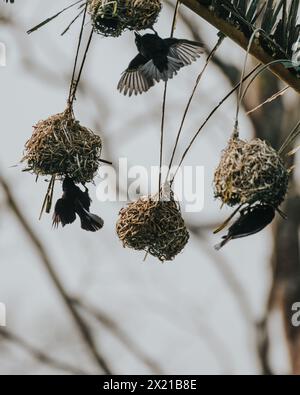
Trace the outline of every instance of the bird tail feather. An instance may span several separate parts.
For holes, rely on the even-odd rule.
[[[81,228],[87,231],[95,232],[99,230],[103,227],[104,223],[103,219],[96,215],[89,212],[83,208],[82,209],[81,213],[80,211]]]

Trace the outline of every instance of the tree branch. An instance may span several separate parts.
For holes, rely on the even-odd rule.
[[[157,362],[153,360],[145,354],[143,350],[131,339],[116,321],[109,316],[103,311],[99,309],[99,307],[96,308],[79,299],[74,298],[72,301],[75,306],[82,310],[86,312],[95,319],[99,323],[105,327],[130,350],[130,352],[142,361],[150,370],[153,374],[158,375],[162,375],[163,373],[162,369]]]
[[[249,40],[242,31],[238,29],[226,21],[219,17],[210,9],[208,5],[204,5],[205,1],[201,0],[181,0],[181,2],[189,8],[227,36],[245,50],[247,50],[249,44]],[[285,82],[298,93],[300,93],[300,79],[286,68],[282,64],[278,64],[270,66],[270,70],[280,79]],[[270,55],[266,53],[264,49],[254,41],[250,51],[253,56],[263,64],[267,64],[274,60]]]
[[[22,213],[22,210],[15,199],[7,182],[0,173],[0,184],[5,194],[8,205],[12,211],[26,234],[34,246],[51,280],[59,294],[77,329],[80,336],[90,355],[101,370],[106,374],[111,374],[111,371],[102,355],[98,352],[97,347],[92,335],[86,325],[84,321],[73,305],[58,275],[55,270],[49,257],[42,243],[37,235]]]
[[[29,354],[31,357],[44,364],[46,364],[53,368],[53,369],[60,370],[67,372],[73,375],[87,375],[86,372],[74,366],[68,364],[53,357],[46,353],[42,350],[32,345],[25,340],[16,335],[11,332],[4,329],[5,328],[0,328],[0,337],[2,337],[7,341],[13,344]]]

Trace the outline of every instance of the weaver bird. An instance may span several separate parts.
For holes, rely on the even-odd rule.
[[[142,35],[135,33],[135,40],[137,48],[139,52],[137,56],[131,61],[128,67],[122,75],[118,85],[118,90],[125,95],[140,94],[149,90],[155,83],[162,80],[166,82],[169,79],[173,78],[181,68],[190,64],[198,59],[203,52],[203,47],[200,43],[183,39],[170,38],[162,39],[157,33],[153,34],[148,34]]]
[[[223,241],[219,244],[215,246],[215,250],[219,250],[230,241],[236,239],[252,235],[257,233],[264,229],[268,225],[272,222],[275,216],[275,208],[269,205],[265,205],[261,205],[251,206],[244,209],[240,211],[240,216],[233,224],[229,229],[227,235],[223,236]]]
[[[66,177],[63,182],[63,197],[56,202],[53,218],[53,226],[56,227],[61,223],[63,227],[68,224],[73,223],[76,219],[76,213],[79,217],[81,222],[81,228],[88,231],[94,232],[100,230],[104,224],[103,220],[97,215],[90,213],[90,208],[91,200],[86,186],[84,192],[77,186],[71,178]]]

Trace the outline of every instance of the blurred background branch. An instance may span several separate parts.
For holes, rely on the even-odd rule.
[[[57,274],[53,264],[50,259],[43,244],[25,217],[10,188],[4,177],[0,174],[0,184],[5,194],[9,208],[10,208],[32,244],[33,244],[36,251],[40,257],[40,262],[42,263],[61,298],[64,303],[66,308],[69,313],[82,340],[85,344],[88,351],[101,371],[106,374],[111,374],[111,372],[106,361],[98,350],[92,335],[89,329],[84,321],[73,305],[62,283]]]
[[[77,293],[69,291],[63,273],[58,273],[56,260],[52,259],[52,250],[56,245],[52,243],[46,244],[30,222],[8,177],[0,173],[0,183],[5,202],[32,246],[60,298],[78,336],[73,341],[80,340],[85,346],[85,350],[97,372],[106,373],[118,373],[119,352],[116,359],[105,348],[103,328],[123,345],[128,352],[151,373],[172,373],[172,360],[179,360],[184,367],[184,351],[189,359],[188,338],[192,341],[195,363],[195,370],[198,374],[198,361],[194,354],[194,343],[199,339],[208,345],[209,351],[220,363],[219,370],[226,372],[226,353],[229,347],[218,325],[213,326],[199,306],[201,299],[201,287],[197,285],[197,298],[189,293],[193,279],[199,274],[196,269],[203,260],[210,262],[223,286],[232,296],[235,314],[245,324],[245,339],[251,339],[251,350],[262,374],[276,374],[271,350],[277,343],[270,330],[270,324],[274,310],[280,313],[290,360],[289,373],[300,374],[300,331],[291,326],[291,304],[300,300],[299,251],[299,184],[296,173],[292,180],[285,209],[289,221],[278,220],[272,234],[273,240],[263,247],[270,253],[270,259],[263,257],[271,274],[271,284],[265,285],[267,297],[261,298],[262,312],[256,314],[249,288],[245,287],[240,275],[232,265],[235,255],[234,246],[232,256],[216,255],[211,246],[211,232],[221,220],[220,215],[210,215],[197,221],[189,218],[187,222],[193,237],[193,255],[184,257],[186,267],[175,274],[162,267],[155,278],[151,268],[142,266],[146,274],[141,274],[140,266],[133,270],[127,254],[123,259],[113,256],[114,248],[109,247],[111,255],[104,255],[105,242],[94,241],[97,247],[91,254],[104,265],[109,261],[105,274],[97,267],[99,273],[89,267],[90,275],[98,281],[104,277],[101,290],[90,303],[84,293],[85,289]],[[146,123],[155,123],[159,117],[155,106],[146,101],[145,110],[134,111],[126,123],[121,120],[128,108],[120,115],[116,106],[95,83],[95,79],[87,75],[82,84],[80,93],[87,102],[84,106],[83,113],[95,111],[93,122],[97,130],[110,129],[110,135],[106,139],[106,154],[113,157],[116,146],[122,146],[122,152],[138,153],[136,147],[140,143],[138,131],[143,129]],[[1,25],[12,33],[22,68],[28,79],[31,75],[40,82],[46,82],[57,89],[67,84],[69,74],[63,63],[53,68],[53,59],[63,58],[58,48],[49,41],[46,62],[42,63],[33,45],[24,45],[23,37],[26,30],[21,18],[22,12],[14,14],[1,9]],[[248,116],[253,136],[268,140],[276,149],[280,146],[287,132],[299,117],[299,97],[288,93],[259,108]],[[55,359],[8,329],[0,331],[2,338],[20,347],[39,361],[56,369],[73,374],[91,373]],[[270,72],[265,72],[253,85],[243,104],[245,112],[253,109],[283,88],[280,80]],[[235,86],[240,77],[240,53],[238,62],[233,60],[234,56],[216,54],[208,74],[222,76],[223,86],[217,86],[222,94],[226,83]],[[130,292],[134,292],[134,301],[141,299],[149,293],[150,304],[140,310],[150,312],[151,306],[159,317],[158,324],[153,318],[139,326],[134,322],[130,328],[132,306],[123,300],[125,292],[130,301]],[[194,40],[206,42],[206,22],[201,20],[186,8],[182,7],[178,24],[182,25]],[[173,349],[164,348],[164,340],[159,345],[165,354],[151,354],[146,337],[148,326],[151,339],[154,331],[161,332],[161,325],[165,328],[165,339],[174,337]],[[224,27],[223,22],[204,11],[200,1],[185,0],[181,2],[198,12],[218,28]],[[225,33],[245,48],[247,44],[247,38],[226,23]],[[204,278],[202,285],[212,282],[213,295],[207,296],[209,307],[213,298],[222,298],[223,294],[214,288],[216,278]],[[178,289],[186,272],[189,280],[186,300],[183,302]],[[212,90],[203,91],[200,98],[195,98],[197,113],[212,94]],[[116,312],[114,303],[110,303],[110,295],[120,289],[119,302],[121,313]],[[294,89],[299,91],[299,83],[285,71],[281,78],[288,81]],[[158,290],[165,289],[166,305],[158,298],[158,307],[153,304]],[[89,253],[90,246],[72,236],[71,242],[80,245],[85,255]],[[203,318],[203,323],[189,328],[189,317]],[[120,271],[123,276],[121,282],[114,287],[115,278]],[[103,301],[108,300],[107,309],[100,307],[98,301],[101,296]],[[176,355],[179,337],[182,343],[182,355]],[[235,46],[226,37],[224,45],[233,50]],[[116,268],[109,283],[112,260],[116,263]],[[173,101],[172,115],[178,112],[178,102]],[[228,337],[232,328],[230,320],[226,324]],[[249,247],[249,254],[253,254],[253,264],[256,259],[255,251]],[[148,289],[150,283],[157,283],[157,289]],[[96,70],[100,83],[105,84],[100,73]],[[171,290],[172,276],[174,276],[175,292]],[[168,7],[172,8],[175,2],[166,0]],[[219,116],[227,117],[226,110],[220,111]],[[257,283],[250,285],[255,295]],[[180,330],[184,331],[182,337],[174,335]],[[120,53],[116,50],[118,57],[114,62],[119,63]],[[217,30],[212,35],[215,44]],[[122,272],[126,258],[128,265]],[[217,154],[213,148],[209,155]],[[259,61],[267,61],[259,55]],[[75,268],[79,263],[71,261]],[[114,245],[110,238],[108,246]],[[205,51],[210,52],[209,43]],[[141,286],[141,296],[137,293]],[[15,238],[23,237],[19,233]],[[195,259],[196,266],[191,265]],[[282,69],[275,72],[281,74]],[[111,286],[106,290],[107,283]],[[9,129],[6,124],[4,130]]]

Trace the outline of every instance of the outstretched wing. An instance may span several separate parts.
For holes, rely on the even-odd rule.
[[[158,82],[162,80],[166,82],[168,79],[172,79],[177,73],[184,65],[182,61],[179,59],[172,56],[167,56],[166,63],[166,67],[162,70],[159,69],[155,64],[153,60],[148,61],[142,68],[143,73],[150,79]]]
[[[154,84],[154,80],[144,73],[143,67],[148,61],[143,55],[139,54],[131,61],[128,67],[122,75],[118,85],[118,90],[125,95],[133,96],[131,94],[141,94],[148,91]]]
[[[142,68],[143,72],[150,78],[158,82],[162,80],[166,82],[168,80],[174,77],[178,72],[182,68],[190,64],[198,59],[204,51],[202,44],[193,41],[185,40],[181,40],[174,38],[169,38],[164,40],[167,45],[169,49],[168,54],[165,60],[165,67],[158,67],[161,65],[157,64],[157,59],[149,60]],[[161,59],[158,60],[161,62]]]
[[[182,61],[183,65],[186,66],[197,60],[204,52],[203,45],[197,42],[193,41],[173,38],[165,39],[165,41],[170,47],[169,51],[169,55],[178,60]]]

